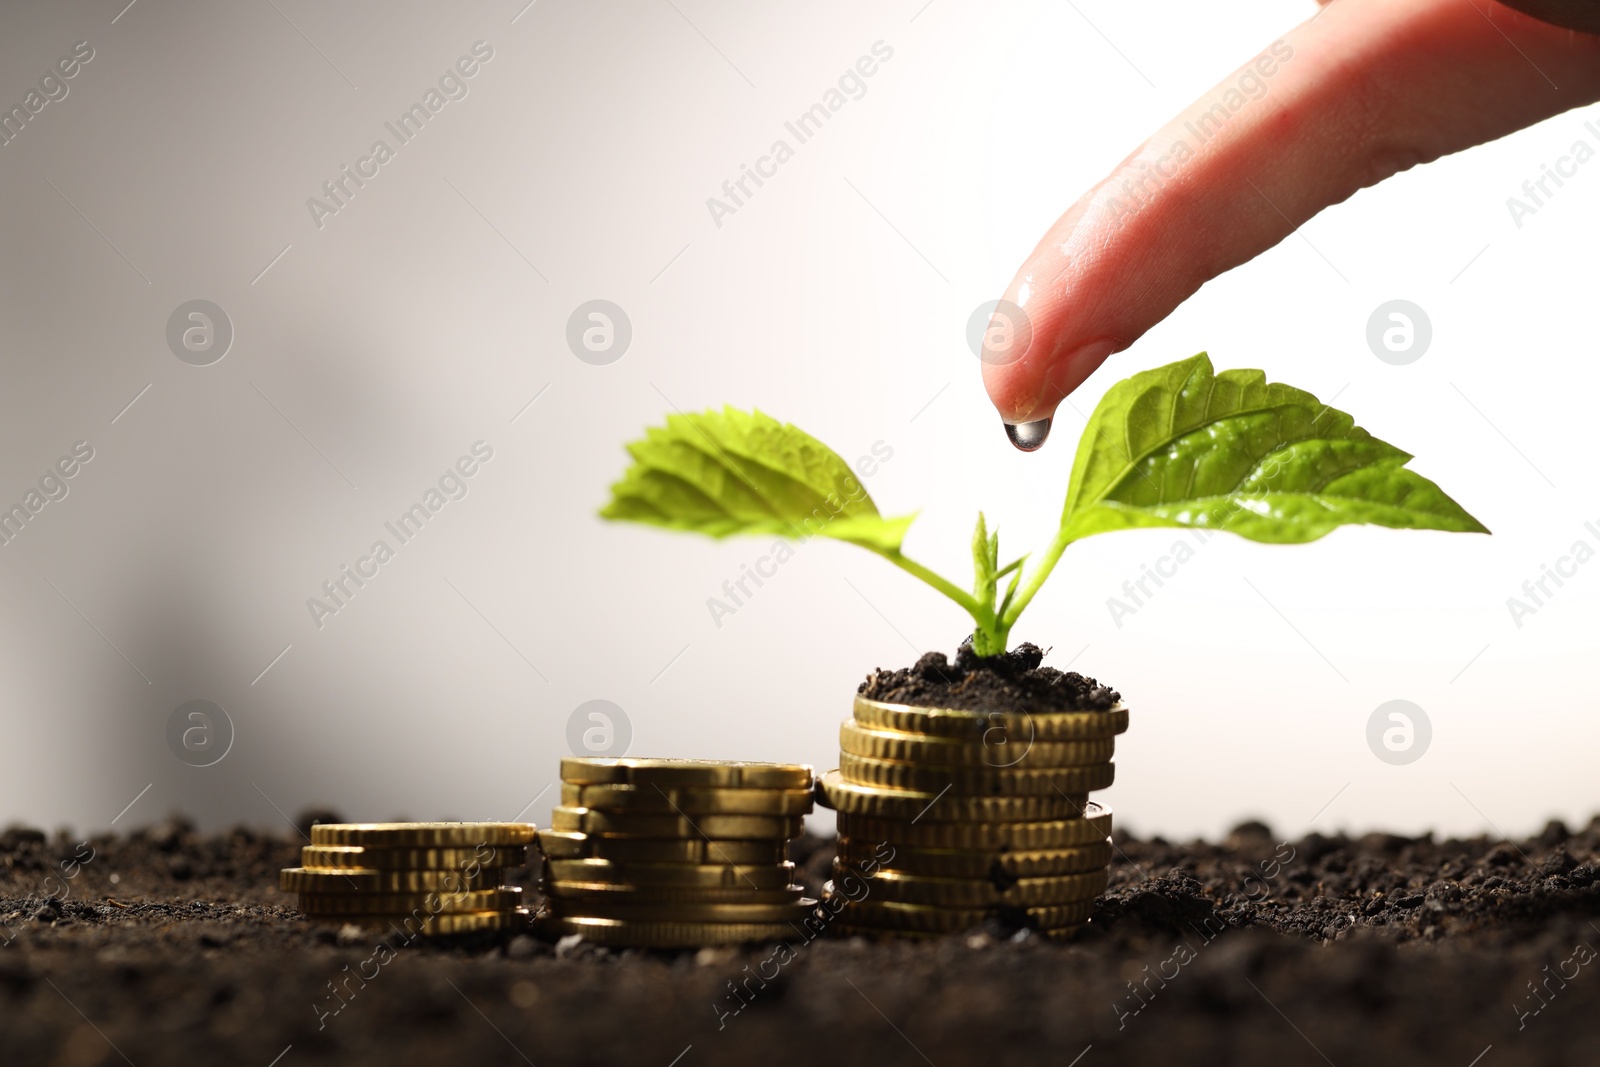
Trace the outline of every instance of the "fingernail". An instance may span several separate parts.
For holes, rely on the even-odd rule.
[[[1004,426],[1009,441],[1019,450],[1025,452],[1034,452],[1044,444],[1049,434],[1052,420],[1047,417],[1042,419],[1018,424],[1006,422]]]

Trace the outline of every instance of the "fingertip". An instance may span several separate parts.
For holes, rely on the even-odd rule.
[[[1029,383],[1035,376],[1032,369],[1016,363],[1002,365],[986,363],[981,367],[985,389],[992,403],[1004,421],[1009,424],[1025,422],[1032,413],[1039,390],[1037,385]]]
[[[1108,357],[1125,346],[1117,339],[1101,338],[1083,343],[1066,345],[1049,354],[1030,354],[1028,359],[1004,366],[984,365],[983,374],[985,387],[992,402],[1006,424],[1017,425],[1053,418],[1059,405],[1095,371]]]

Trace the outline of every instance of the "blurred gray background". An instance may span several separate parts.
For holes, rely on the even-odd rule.
[[[1051,220],[1161,122],[1314,9],[1311,4],[1051,3],[388,2],[98,0],[0,8],[0,102],[26,111],[1,151],[0,504],[42,502],[0,552],[0,820],[123,830],[179,810],[204,824],[274,824],[313,803],[356,817],[546,818],[575,708],[598,699],[620,708],[633,754],[835,762],[837,725],[861,676],[958,643],[965,617],[931,591],[848,545],[811,543],[719,627],[705,605],[766,543],[710,542],[596,520],[629,438],[673,408],[751,405],[803,426],[851,460],[882,442],[893,454],[867,485],[885,512],[922,511],[907,551],[959,579],[980,506],[1014,552],[1047,542],[1082,420],[1066,407],[1049,448],[1027,457],[1005,443],[964,336],[972,309],[998,294]],[[1581,540],[1600,548],[1591,427],[1597,385],[1592,238],[1600,221],[1600,162],[1582,167],[1533,215],[1514,220],[1506,201],[1581,140],[1600,146],[1592,109],[1401,176],[1324,214],[1263,258],[1216,281],[1073,398],[1085,414],[1112,380],[1199,350],[1313,390],[1418,457],[1414,463],[1495,530],[1493,539],[1358,529],[1287,549],[1215,538],[1134,614],[1114,620],[1106,600],[1171,549],[1176,531],[1140,531],[1076,544],[1015,635],[1122,690],[1134,713],[1109,799],[1125,826],[1184,837],[1260,814],[1286,834],[1343,827],[1515,833],[1596,809],[1593,656],[1600,563],[1580,565],[1536,613],[1514,621],[1506,603]],[[877,46],[880,60],[827,123],[730,215],[706,205]],[[1428,351],[1403,367],[1376,359],[1365,338],[1375,308],[1411,300],[1432,322]],[[1395,765],[1368,748],[1368,721],[1388,700],[1412,701],[1432,727],[1422,758]],[[593,299],[622,308],[632,340],[611,363],[580,360],[567,343],[569,317]],[[385,531],[479,442],[493,453],[407,544]],[[306,603],[382,538],[396,552],[320,626]],[[433,90],[439,107],[405,144],[387,128]],[[169,344],[169,318],[198,299],[226,316],[177,320],[195,350]],[[335,202],[322,190],[347,167],[371,174]],[[48,476],[80,441],[94,453],[68,480]],[[363,163],[382,139],[393,158]]]

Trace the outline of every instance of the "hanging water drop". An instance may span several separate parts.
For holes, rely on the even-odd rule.
[[[1043,419],[1017,424],[1005,423],[1006,434],[1011,443],[1021,451],[1030,452],[1037,450],[1046,442],[1051,426],[1051,418]]]

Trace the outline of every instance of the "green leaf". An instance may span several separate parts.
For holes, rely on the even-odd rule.
[[[981,601],[985,589],[993,585],[994,579],[994,547],[987,529],[985,514],[980,511],[976,523],[971,544],[974,562],[974,593]]]
[[[648,429],[644,438],[626,446],[634,462],[611,490],[613,499],[599,512],[605,519],[638,522],[721,537],[737,534],[771,534],[798,540],[823,535],[885,553],[897,553],[914,516],[884,519],[854,472],[840,456],[794,426],[782,424],[759,412],[745,412],[729,407],[719,411],[668,416],[665,426]]]
[[[1131,377],[1111,387],[1091,417],[1080,442],[1061,524],[1065,542],[1117,529],[1157,526],[1190,526],[1226,530],[1263,543],[1300,543],[1314,540],[1345,524],[1484,533],[1488,530],[1429,480],[1405,468],[1412,456],[1356,427],[1350,415],[1321,403],[1311,393],[1266,380],[1261,370],[1232,370],[1215,373],[1205,353]]]

